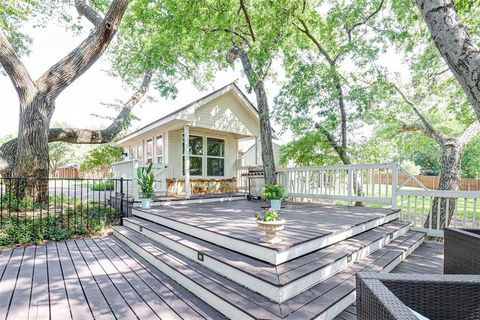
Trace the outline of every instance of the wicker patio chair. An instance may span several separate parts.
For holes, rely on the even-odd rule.
[[[394,320],[398,319],[407,320],[429,319],[450,320],[458,319],[475,320],[480,320],[480,275],[440,275],[406,274],[357,273],[357,298],[356,302],[357,310],[357,316],[359,320]]]
[[[446,228],[444,232],[445,237],[444,241],[444,274],[475,274],[480,275],[480,229],[458,229]]]

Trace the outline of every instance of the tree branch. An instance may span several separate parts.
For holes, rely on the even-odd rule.
[[[107,128],[100,130],[79,129],[69,128],[52,128],[49,132],[49,142],[55,142],[60,141],[75,144],[99,144],[111,142],[120,133],[132,110],[142,99],[146,94],[150,85],[152,76],[152,72],[147,72],[144,76],[142,84],[138,90],[129,98],[118,115]]]
[[[320,123],[315,123],[315,128],[319,130],[324,134],[327,139],[328,142],[338,155],[341,160],[344,164],[351,164],[351,160],[347,153],[346,148],[339,144],[331,133],[323,127]]]
[[[0,28],[0,62],[8,75],[19,97],[21,104],[27,100],[29,95],[35,92],[35,85],[28,72],[26,68],[17,55],[12,47],[3,31]]]
[[[462,148],[466,146],[468,144],[479,134],[480,134],[480,121],[476,121],[468,127],[462,134],[458,139],[458,141]]]
[[[300,23],[302,24],[303,28],[300,27],[294,23],[294,26],[299,30],[305,34],[315,45],[321,53],[327,60],[328,62],[331,66],[335,65],[335,62],[330,56],[320,43],[313,35],[310,31],[307,25],[304,21],[304,20],[299,18]]]
[[[254,30],[246,7],[244,3],[244,0],[240,0],[240,7],[243,13],[244,13],[245,19],[249,29],[250,35],[252,39],[253,42],[256,42]]]
[[[98,28],[102,22],[103,18],[98,12],[89,5],[88,5],[86,0],[75,0],[75,6],[79,15],[82,16],[86,17],[96,28]]]
[[[403,92],[400,88],[393,84],[393,86],[397,92],[401,95],[402,99],[410,106],[411,106],[413,110],[419,118],[422,123],[422,125],[424,133],[431,137],[441,145],[443,145],[445,141],[446,137],[441,133],[435,130],[433,127],[426,119],[416,106],[416,104],[409,99]]]
[[[384,0],[381,0],[379,5],[378,6],[375,10],[365,17],[360,21],[356,23],[351,27],[347,29],[347,33],[350,34],[351,34],[354,29],[360,26],[367,24],[369,20],[373,18],[373,17],[379,13],[382,8],[384,4]]]
[[[113,0],[105,17],[96,29],[80,45],[52,67],[37,80],[37,87],[43,92],[48,95],[51,100],[57,96],[70,84],[86,71],[105,51],[117,30],[128,4],[128,0]]]
[[[466,28],[460,20],[455,9],[453,0],[416,0],[417,5],[427,25],[431,35],[439,51],[466,94],[474,109],[480,121],[480,49],[477,44],[468,33]]]

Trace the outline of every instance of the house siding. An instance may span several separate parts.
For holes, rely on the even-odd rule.
[[[193,113],[189,112],[183,112],[178,115],[178,118],[190,122],[192,126],[245,135],[252,136],[260,136],[258,119],[252,115],[243,107],[234,93],[228,92],[197,108]]]

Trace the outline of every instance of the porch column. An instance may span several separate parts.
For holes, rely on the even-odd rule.
[[[255,143],[254,147],[255,155],[255,165],[256,165],[260,164],[258,162],[258,138],[259,137],[255,136]]]
[[[188,124],[184,126],[184,163],[185,163],[184,167],[185,173],[184,171],[185,181],[185,196],[186,198],[190,198],[191,194],[190,185],[190,170],[189,149],[189,126]]]

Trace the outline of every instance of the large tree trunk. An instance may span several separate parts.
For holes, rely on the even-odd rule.
[[[461,167],[462,147],[456,139],[446,139],[442,147],[442,166],[438,190],[443,190],[456,191],[460,190],[461,178]],[[434,198],[432,202],[430,213],[426,220],[424,225],[426,228],[430,228],[430,218],[432,222],[431,229],[443,229],[449,225],[455,211],[457,200],[456,198]],[[448,212],[448,221],[446,221],[447,214]]]
[[[53,107],[49,103],[44,95],[36,95],[28,105],[21,105],[21,109],[17,142],[17,146],[14,159],[15,159],[11,172],[11,176],[15,178],[20,178],[24,180],[26,185],[25,191],[38,202],[43,203],[48,199],[49,156],[48,141],[48,134]]]
[[[242,63],[243,68],[251,86],[253,87],[256,97],[259,117],[260,125],[260,131],[261,151],[264,173],[265,184],[277,184],[276,171],[273,153],[272,138],[272,132],[268,102],[263,80],[264,75],[260,78],[254,71],[247,53],[241,49],[233,49],[237,52],[233,53],[238,54]]]
[[[431,34],[432,38],[441,54],[466,94],[480,121],[480,49],[474,39],[468,34],[467,29],[460,20],[455,9],[453,0],[416,0],[418,6]]]

